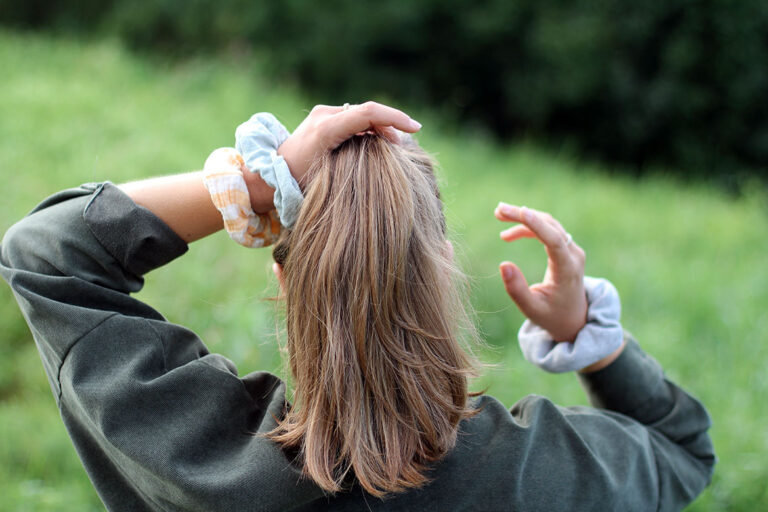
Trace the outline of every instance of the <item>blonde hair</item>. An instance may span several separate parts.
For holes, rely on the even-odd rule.
[[[294,403],[268,437],[298,454],[304,473],[327,492],[338,492],[354,481],[375,497],[420,486],[427,482],[426,469],[455,446],[459,421],[475,413],[468,402],[467,378],[474,373],[475,360],[459,341],[458,332],[474,338],[474,326],[467,314],[460,272],[455,269],[446,240],[446,226],[432,161],[410,138],[398,146],[376,135],[355,136],[335,150],[320,157],[310,171],[310,182],[295,228],[277,244],[272,254],[283,267],[288,357],[294,381]]]

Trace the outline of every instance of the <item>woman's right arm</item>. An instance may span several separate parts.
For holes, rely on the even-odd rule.
[[[610,343],[610,349],[593,357],[598,359],[578,369],[580,379],[595,410],[562,408],[557,420],[578,432],[578,442],[571,449],[588,448],[593,457],[572,470],[588,472],[590,467],[602,481],[626,482],[614,490],[623,494],[622,499],[630,503],[653,503],[658,510],[677,510],[694,499],[709,484],[716,459],[708,432],[711,422],[703,404],[666,378],[660,365],[643,351],[633,338],[622,331],[617,319],[620,308],[618,295],[609,283],[583,277],[584,253],[556,220],[547,214],[501,203],[495,213],[499,220],[521,223],[502,232],[502,239],[511,241],[524,237],[535,237],[544,244],[548,255],[548,266],[544,281],[529,287],[521,272],[514,264],[506,262],[501,265],[502,277],[509,294],[529,320],[527,330],[521,329],[521,336],[539,335],[538,363],[552,371],[563,371],[555,367],[580,350],[579,343],[594,343],[593,349],[600,350],[599,343]],[[581,335],[586,323],[596,323],[602,307],[603,319],[612,315],[611,328],[588,338]],[[539,400],[522,401],[512,413],[529,416],[534,409],[543,407]],[[617,503],[616,499],[606,496],[606,503]],[[549,357],[557,349],[560,359]],[[626,474],[632,467],[635,474]],[[563,453],[561,461],[568,459]]]
[[[665,376],[659,363],[643,351],[638,343],[630,336],[626,334],[626,348],[616,360],[601,370],[586,374],[580,373],[579,378],[593,406],[600,410],[614,411],[633,419],[645,427],[647,434],[645,445],[652,453],[655,464],[657,510],[678,510],[695,499],[710,482],[716,461],[714,450],[708,431],[711,426],[711,420],[703,404]],[[632,445],[626,445],[618,438],[612,448],[617,454],[628,455]],[[611,442],[610,438],[606,439],[598,431],[591,437],[591,442]],[[638,493],[637,500],[650,498]]]

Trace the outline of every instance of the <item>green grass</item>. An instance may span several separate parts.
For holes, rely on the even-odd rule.
[[[523,362],[516,344],[516,331],[522,319],[505,294],[497,275],[497,264],[506,258],[518,262],[532,282],[541,276],[544,266],[543,250],[532,240],[506,245],[497,238],[501,225],[491,217],[499,199],[550,211],[561,220],[588,253],[587,273],[611,278],[623,296],[624,324],[665,367],[669,375],[706,402],[714,421],[712,433],[720,460],[713,484],[689,510],[753,510],[768,507],[768,370],[768,270],[768,221],[765,190],[756,188],[737,201],[709,188],[676,184],[660,174],[640,182],[611,176],[602,169],[524,144],[498,147],[477,136],[446,127],[427,113],[416,113],[425,126],[419,141],[440,160],[443,170],[443,191],[459,257],[473,280],[473,301],[488,348],[480,352],[484,361],[499,364],[475,384],[509,405],[528,393],[543,394],[564,405],[586,403],[573,375],[550,376]],[[232,144],[234,127],[254,111],[270,110],[292,128],[303,118],[308,104],[291,87],[275,83],[246,62],[202,60],[169,65],[131,57],[113,43],[81,43],[0,32],[0,169],[5,187],[0,215],[1,233],[46,195],[81,182],[109,179],[116,182],[199,168],[212,148]],[[7,286],[0,286],[1,359],[0,364],[0,510],[102,510],[101,504],[83,472],[61,423],[31,339]],[[242,250],[221,234],[195,244],[184,259],[149,275],[141,296],[173,321],[189,326],[201,335],[211,348],[233,359],[243,374],[260,368],[282,373],[271,303],[263,299],[275,292],[269,269],[269,251]]]

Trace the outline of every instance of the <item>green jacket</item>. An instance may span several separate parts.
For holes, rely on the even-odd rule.
[[[328,497],[296,468],[278,446],[257,434],[271,430],[286,406],[285,383],[271,373],[255,372],[239,378],[232,362],[211,352],[192,331],[166,321],[157,311],[130,296],[143,286],[142,275],[182,255],[188,248],[159,218],[135,204],[113,184],[95,184],[57,193],[6,232],[0,251],[0,273],[11,286],[37,343],[54,396],[74,445],[93,484],[109,510],[143,511],[380,510],[678,510],[697,496],[709,482],[715,460],[707,430],[711,423],[703,405],[665,378],[659,365],[631,339],[623,354],[606,369],[580,378],[595,408],[558,406],[540,396],[527,396],[509,410],[491,396],[479,397],[480,414],[461,423],[457,446],[430,471],[431,484],[381,501],[355,489]]]

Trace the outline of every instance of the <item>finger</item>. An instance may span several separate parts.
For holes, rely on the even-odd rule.
[[[523,222],[522,209],[527,207],[520,207],[502,202],[500,202],[494,211],[496,218],[503,221],[516,222]],[[565,236],[567,232],[563,227],[558,220],[554,218],[551,214],[536,209],[528,208],[532,211],[548,222]]]
[[[402,132],[390,126],[385,127],[376,127],[375,130],[376,132],[394,144],[401,144],[401,137],[400,135]]]
[[[565,229],[558,220],[554,218],[551,214],[537,210],[531,209],[538,215],[555,228],[559,232],[562,237],[563,243],[567,251],[573,255],[574,251],[577,255],[581,252],[583,256],[583,250],[574,242],[572,237]]]
[[[541,211],[540,210],[530,209],[533,211],[551,225],[565,237],[567,237],[567,231],[563,227],[558,220],[553,217],[550,213]]]
[[[523,222],[521,207],[500,202],[494,211],[494,214],[498,220],[509,222]]]
[[[505,230],[501,231],[500,238],[505,241],[510,242],[522,238],[535,238],[537,235],[526,226],[522,225],[517,225],[519,226],[514,226]]]
[[[356,133],[377,127],[385,127],[390,126],[412,134],[421,128],[421,124],[417,122],[401,111],[375,102],[367,102],[360,105],[355,105],[338,113],[335,117],[339,121],[334,123],[335,135],[346,138]]]
[[[557,220],[548,213],[529,208],[522,206],[520,207],[500,202],[494,212],[497,219],[507,222],[520,222],[525,226],[550,249],[554,251],[558,251],[560,246],[567,247],[568,233]],[[538,222],[539,226],[538,230],[532,228],[528,225],[530,220],[526,218],[525,212],[530,212],[534,223]],[[502,233],[502,238],[510,242],[523,236],[517,236],[519,232],[510,230],[509,236],[515,235],[513,239],[507,239],[505,235],[506,231]],[[529,237],[529,233],[521,230],[520,233],[526,233],[525,237]]]
[[[567,232],[560,222],[556,219],[550,215],[548,221],[552,224],[562,233],[566,235],[567,235]]]
[[[523,224],[530,228],[536,235],[539,240],[546,246],[548,252],[558,264],[567,264],[569,260],[568,248],[566,244],[566,239],[557,227],[553,225],[536,212],[522,206],[521,211],[523,219]]]
[[[319,104],[321,105],[315,105],[312,109],[311,113],[327,115],[331,114],[335,114],[344,110],[344,106],[333,106],[325,105]]]
[[[510,297],[525,316],[529,318],[537,317],[540,309],[540,306],[529,288],[528,284],[521,270],[514,263],[508,262],[504,262],[500,264],[501,277],[506,290]]]

